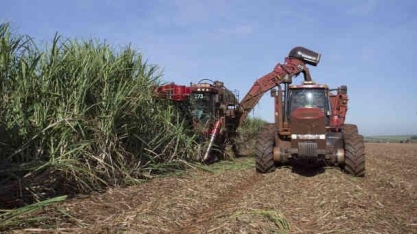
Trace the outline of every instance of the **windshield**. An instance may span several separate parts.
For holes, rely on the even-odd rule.
[[[329,109],[329,105],[327,95],[327,90],[322,88],[308,88],[304,89],[294,89],[290,90],[290,114],[296,109],[301,107],[308,108],[317,108],[322,109],[325,114],[326,114]]]
[[[210,93],[192,93],[190,98],[191,102],[191,112],[193,116],[196,120],[207,122],[212,116],[213,105],[212,96]]]

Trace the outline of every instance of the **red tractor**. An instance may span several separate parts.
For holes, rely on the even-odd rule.
[[[270,91],[275,103],[275,123],[266,125],[258,137],[255,151],[256,157],[256,171],[262,173],[273,172],[278,164],[293,163],[309,166],[320,164],[339,166],[353,176],[361,177],[365,175],[365,149],[363,136],[359,135],[357,125],[344,123],[347,110],[348,98],[346,85],[333,90],[324,85],[313,83],[307,64],[315,66],[319,63],[321,54],[302,47],[295,47],[290,52],[284,64],[277,64],[273,71],[257,80],[248,93],[240,103],[241,110],[239,118],[241,124],[266,91]],[[304,82],[299,85],[292,85],[292,77],[304,74]]]
[[[191,83],[190,86],[172,84],[163,85],[156,88],[155,93],[158,98],[172,100],[179,103],[184,111],[184,116],[190,120],[194,132],[197,136],[199,145],[199,152],[197,158],[205,162],[213,162],[224,156],[226,145],[235,138],[237,128],[239,123],[238,119],[239,105],[238,100],[233,92],[224,87],[223,82],[217,81],[212,81],[208,79],[204,79],[195,84]]]

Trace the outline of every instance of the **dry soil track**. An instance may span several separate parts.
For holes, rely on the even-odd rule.
[[[366,144],[366,160],[367,172],[365,178],[352,178],[336,168],[326,168],[322,171],[296,171],[288,167],[279,169],[273,173],[261,175],[254,172],[253,158],[240,158],[233,163],[224,162],[208,167],[213,171],[189,170],[185,175],[158,178],[140,185],[127,188],[109,190],[107,193],[80,199],[71,200],[59,206],[62,211],[73,216],[70,220],[56,219],[56,229],[50,231],[89,233],[417,233],[417,144]],[[31,231],[47,231],[42,227]]]

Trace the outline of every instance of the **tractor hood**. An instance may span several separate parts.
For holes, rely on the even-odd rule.
[[[293,111],[291,115],[291,132],[294,134],[325,134],[325,126],[326,118],[322,110],[318,108],[305,108],[301,107],[303,108],[298,108]]]

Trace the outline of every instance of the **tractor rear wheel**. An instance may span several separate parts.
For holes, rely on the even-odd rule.
[[[350,134],[355,133],[353,134],[358,134],[358,129],[357,125],[351,124],[345,124],[340,128],[342,128],[342,132],[345,134]]]
[[[358,134],[353,133],[351,134],[344,134],[345,160],[344,169],[347,173],[357,177],[365,177],[365,147],[364,140],[363,136]]]
[[[266,124],[260,132],[258,136],[255,151],[256,172],[261,173],[267,173],[275,171],[276,167],[273,158],[273,149],[275,145],[275,133],[276,133],[274,124]]]

